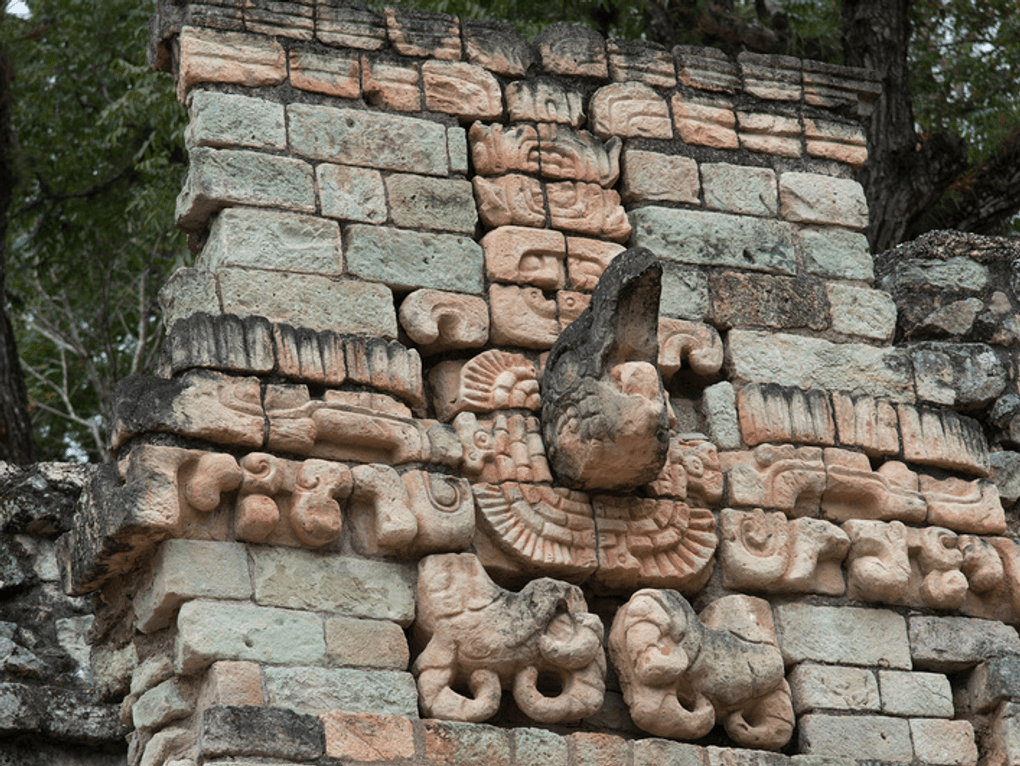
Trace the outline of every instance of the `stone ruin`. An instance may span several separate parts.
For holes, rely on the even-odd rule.
[[[93,595],[91,679],[127,740],[130,766],[332,764],[574,766],[850,766],[858,761],[943,766],[1020,764],[1020,559],[1013,506],[1020,495],[1019,243],[939,232],[872,260],[864,234],[868,206],[853,173],[868,156],[861,124],[881,90],[870,72],[797,59],[610,40],[577,26],[552,25],[530,44],[505,25],[393,7],[379,13],[335,0],[158,2],[150,58],[174,75],[189,116],[190,169],[176,211],[198,260],[172,277],[161,294],[168,332],[160,376],[123,381],[112,431],[117,462],[93,471],[56,547],[63,587],[73,596]],[[20,731],[6,716],[0,699],[0,733]],[[56,718],[34,722],[60,740]]]

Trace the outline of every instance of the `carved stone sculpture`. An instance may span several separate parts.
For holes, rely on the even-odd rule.
[[[650,251],[637,247],[614,258],[599,281],[588,308],[560,336],[550,352],[542,381],[543,431],[551,465],[562,483],[577,489],[629,489],[653,481],[665,462],[668,445],[668,413],[661,380],[655,366],[658,355],[657,337],[661,266]]]
[[[598,617],[590,613],[578,587],[544,577],[530,582],[520,594],[504,590],[493,584],[473,554],[449,554],[426,557],[419,564],[416,634],[427,643],[414,665],[423,716],[479,723],[497,713],[503,688],[511,688],[517,705],[527,716],[547,724],[575,720],[591,715],[601,707],[604,694],[605,657],[602,647],[603,626]],[[559,685],[559,693],[548,697],[538,688],[541,683]],[[470,689],[470,697],[457,689]]]
[[[676,591],[647,589],[639,591],[616,614],[609,638],[609,650],[633,721],[642,729],[658,736],[681,739],[697,739],[706,735],[720,718],[728,734],[741,745],[775,750],[784,745],[792,734],[794,720],[789,687],[785,681],[783,661],[773,635],[768,635],[759,623],[756,631],[745,622],[739,631],[708,627],[698,617],[688,602]],[[740,608],[715,610],[722,623],[736,614],[752,612],[771,626],[767,602],[739,595]]]
[[[817,516],[820,500],[826,486],[826,473],[820,448],[770,444],[758,446],[750,452],[728,452],[720,456],[723,469],[727,474],[728,495],[727,502],[732,505],[779,510],[792,517]]]

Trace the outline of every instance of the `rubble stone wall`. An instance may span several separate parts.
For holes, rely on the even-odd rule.
[[[744,764],[887,762],[943,766],[1018,763],[1020,558],[1015,539],[1017,413],[1014,242],[938,234],[874,261],[866,244],[867,202],[852,173],[867,159],[861,120],[880,90],[870,73],[797,59],[608,40],[580,27],[554,24],[529,44],[506,26],[392,7],[379,14],[338,1],[157,3],[150,58],[175,76],[189,115],[190,168],[177,208],[198,260],[172,277],[162,295],[168,334],[160,377],[128,379],[120,388],[113,432],[119,463],[94,472],[59,550],[64,585],[72,595],[96,594],[92,671],[107,700],[120,703],[132,765],[253,763]]]

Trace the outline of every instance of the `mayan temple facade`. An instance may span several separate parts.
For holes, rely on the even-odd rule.
[[[856,762],[951,766],[1020,764],[1020,558],[1013,505],[1020,494],[1020,244],[941,232],[873,259],[864,235],[869,209],[854,172],[868,159],[862,124],[882,90],[870,72],[784,57],[608,40],[579,26],[553,25],[529,43],[505,25],[392,7],[378,13],[339,0],[159,0],[152,27],[151,61],[172,74],[191,118],[186,137],[191,165],[176,207],[197,263],[172,275],[161,295],[168,335],[160,374],[123,381],[112,431],[117,462],[88,473],[68,530],[51,545],[66,594],[91,597],[91,676],[127,741],[129,766],[331,766],[853,766]]]

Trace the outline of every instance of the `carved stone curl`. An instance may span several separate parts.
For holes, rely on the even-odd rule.
[[[497,713],[503,688],[510,687],[518,707],[533,720],[549,723],[577,720],[595,713],[603,703],[606,662],[602,647],[603,625],[598,617],[589,613],[579,587],[547,578],[532,581],[518,594],[496,587],[473,554],[430,555],[419,563],[416,634],[428,644],[413,665],[423,715],[450,720],[480,722]],[[538,690],[540,680],[559,684],[559,694],[550,697]],[[470,689],[471,697],[456,691],[458,687]]]
[[[668,445],[668,411],[656,365],[658,354],[658,307],[662,267],[648,249],[635,248],[618,255],[607,268],[595,289],[590,306],[561,334],[549,354],[542,382],[542,411],[544,435],[550,462],[561,483],[576,489],[631,489],[653,481],[665,462]]]
[[[658,736],[681,739],[697,739],[709,733],[719,717],[728,733],[739,745],[768,749],[782,748],[792,734],[794,718],[789,687],[785,679],[783,661],[774,636],[767,633],[772,624],[767,602],[745,596],[732,596],[712,603],[714,622],[730,623],[742,621],[743,625],[709,627],[697,616],[688,602],[675,590],[639,590],[617,613],[609,636],[609,650],[633,721],[642,729]],[[720,604],[735,599],[739,604]]]

